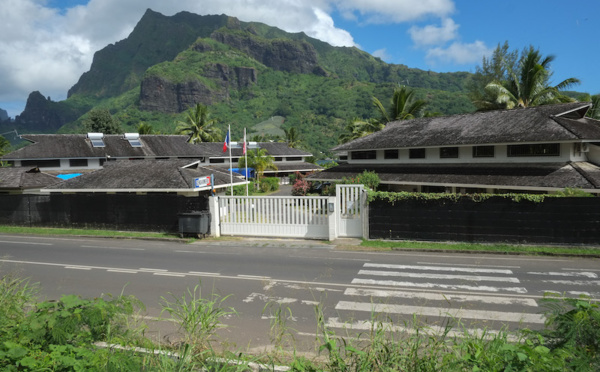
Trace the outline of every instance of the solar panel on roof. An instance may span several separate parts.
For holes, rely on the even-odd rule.
[[[140,135],[137,133],[125,133],[124,136],[124,138],[128,140],[128,141],[132,147],[142,147],[142,144],[140,140]]]
[[[87,135],[91,142],[93,147],[105,147],[105,145],[103,141],[103,133],[88,133],[88,135]]]

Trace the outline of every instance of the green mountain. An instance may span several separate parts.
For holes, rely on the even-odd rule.
[[[108,108],[126,131],[135,131],[140,122],[150,124],[157,132],[173,133],[176,121],[182,119],[186,109],[198,102],[209,105],[212,116],[218,119],[222,128],[231,125],[234,140],[242,137],[244,128],[248,128],[249,135],[262,133],[263,127],[254,127],[275,117],[283,117],[281,128],[296,127],[306,149],[318,155],[335,145],[346,121],[355,117],[367,118],[376,114],[370,101],[373,95],[385,103],[396,85],[409,83],[419,97],[429,101],[428,110],[445,114],[461,113],[475,110],[465,95],[465,84],[471,75],[465,72],[453,73],[437,73],[387,63],[356,48],[335,47],[301,33],[289,33],[261,23],[246,22],[224,15],[202,16],[186,12],[169,17],[148,9],[130,35],[122,41],[109,45],[96,53],[91,67],[69,91],[67,101],[54,102],[35,92],[30,95],[26,109],[17,119],[15,124],[21,132],[63,133],[82,132],[82,122],[87,112],[94,107]]]

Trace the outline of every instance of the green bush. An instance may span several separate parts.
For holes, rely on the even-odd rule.
[[[276,177],[263,177],[260,181],[260,190],[263,192],[271,192],[279,190],[279,179]]]

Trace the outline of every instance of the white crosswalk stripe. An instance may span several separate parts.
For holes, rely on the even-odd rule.
[[[471,281],[487,281],[500,282],[519,283],[519,279],[511,277],[498,277],[484,276],[464,275],[442,274],[420,273],[401,272],[389,271],[359,270],[359,275],[383,276],[396,277],[421,278],[432,279],[451,279]]]
[[[426,288],[433,289],[438,288],[450,290],[463,290],[474,291],[497,292],[503,291],[519,293],[528,293],[525,287],[503,287],[485,286],[467,285],[453,284],[431,283],[420,283],[404,281],[405,282],[386,280],[360,279],[357,278],[352,280],[352,284],[375,285],[397,287],[403,287]]]
[[[534,314],[511,312],[504,312],[485,310],[473,310],[431,307],[374,303],[366,303],[343,301],[339,301],[335,308],[337,310],[344,310],[359,311],[371,313],[381,313],[411,315],[416,315],[442,317],[449,317],[459,319],[494,320],[508,322],[521,322],[537,324],[543,324],[545,318],[538,314]]]
[[[480,303],[502,305],[517,305],[533,307],[539,306],[536,301],[530,298],[510,297],[487,296],[477,295],[468,295],[447,293],[411,292],[385,290],[367,289],[349,288],[345,290],[344,294],[350,296],[363,296],[389,298],[394,298],[417,299],[432,301],[439,301],[467,303],[475,302]]]

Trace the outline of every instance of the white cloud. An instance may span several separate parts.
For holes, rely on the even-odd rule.
[[[446,63],[462,65],[480,62],[483,56],[490,56],[494,48],[489,48],[481,41],[478,40],[470,44],[466,44],[458,42],[452,43],[449,47],[445,48],[440,47],[431,49],[427,52],[426,59],[429,64],[434,65],[441,63]]]
[[[363,19],[365,23],[398,23],[419,20],[428,17],[445,18],[455,11],[454,0],[350,0],[331,0],[343,16],[348,19],[357,20]]]
[[[390,61],[392,58],[390,54],[388,53],[386,48],[381,48],[383,49],[379,49],[371,53],[372,55],[381,59],[384,61]]]
[[[408,31],[414,43],[418,46],[440,45],[457,38],[459,25],[449,18],[443,18],[440,28],[434,25],[429,25],[422,27],[412,26]]]
[[[237,17],[243,21],[258,21],[292,32],[303,32],[337,46],[351,46],[356,45],[349,32],[335,27],[333,20],[327,12],[331,9],[326,0],[303,1],[299,0],[230,0],[226,1],[192,0],[167,1],[161,0],[91,0],[85,5],[75,6],[65,11],[47,7],[44,0],[4,0],[0,12],[0,86],[0,108],[4,102],[24,100],[31,91],[38,90],[56,100],[64,99],[69,88],[76,83],[81,74],[90,68],[94,52],[110,44],[126,38],[148,7],[169,16],[184,11],[200,14],[226,14]]]

